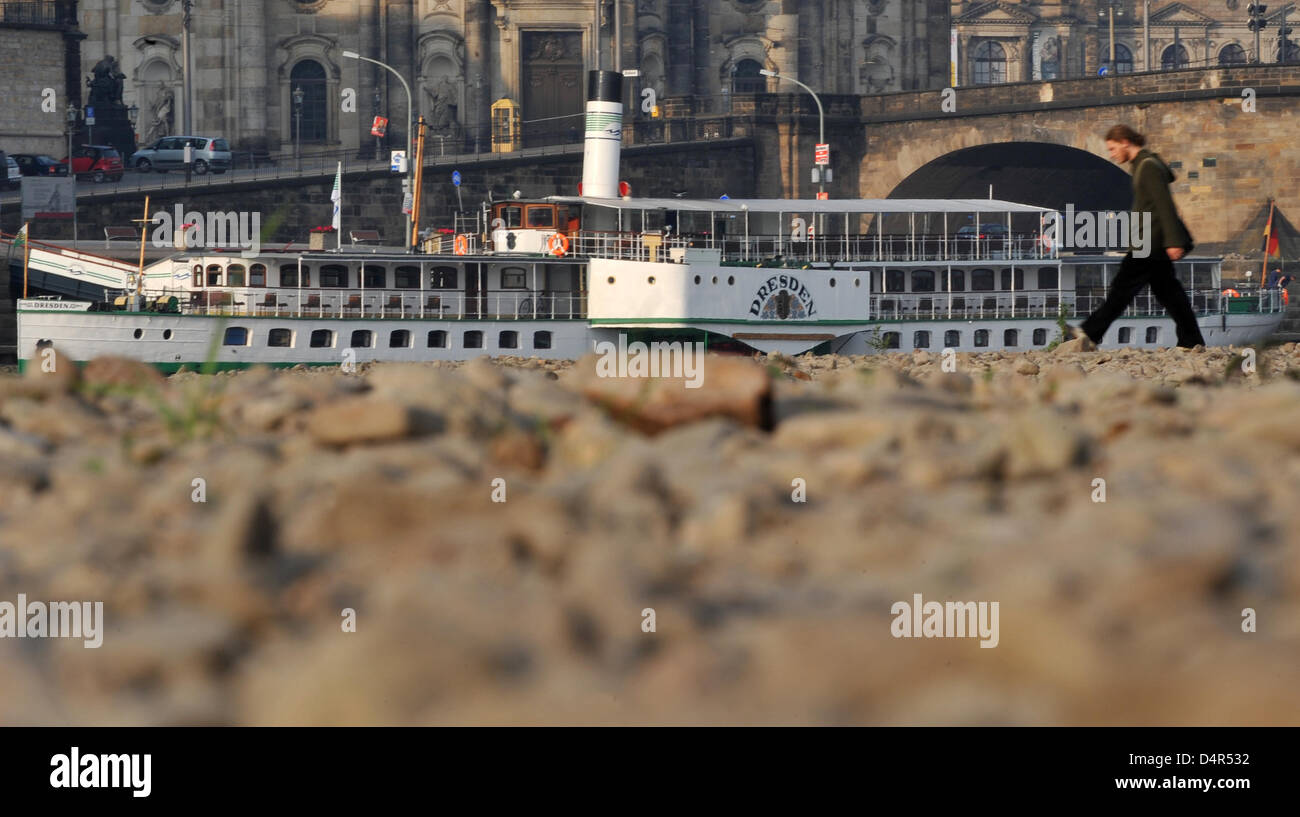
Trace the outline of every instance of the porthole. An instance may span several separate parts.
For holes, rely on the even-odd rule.
[[[717,276],[713,276],[712,279],[712,284],[715,285],[719,282]]]
[[[607,278],[607,283],[611,285],[615,283],[615,277],[611,276]]]
[[[655,277],[650,275],[647,279],[648,284],[650,285],[654,285],[656,281]]]
[[[694,283],[698,286],[701,282],[701,276],[696,275],[694,278]]]
[[[735,281],[735,280],[734,276],[729,276],[728,279],[728,285],[734,285]]]
[[[855,288],[859,288],[860,286],[860,279],[856,279],[855,278],[854,283]]]
[[[167,329],[163,331],[162,336],[164,340],[170,340],[172,337],[172,329]]]
[[[830,287],[834,288],[836,285],[836,279],[832,277],[829,281],[829,283]]]
[[[140,339],[142,336],[142,329],[136,328],[133,333],[133,337],[136,339]]]

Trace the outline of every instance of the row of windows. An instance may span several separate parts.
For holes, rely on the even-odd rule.
[[[995,291],[999,282],[1001,291],[1024,291],[1026,287],[1025,269],[1014,269],[1014,283],[1011,268],[1000,270],[1000,275],[996,275],[993,269],[970,269],[970,291]],[[919,269],[911,272],[912,292],[947,292],[950,279],[952,292],[966,291],[966,270],[952,270],[951,275],[946,271],[936,272],[931,270]],[[906,293],[907,271],[899,269],[885,270],[885,293]],[[1054,267],[1043,267],[1038,270],[1037,277],[1038,289],[1056,289],[1059,281],[1058,269]]]
[[[273,328],[267,334],[267,346],[275,348],[293,348],[295,344],[295,332],[287,328]],[[251,346],[252,332],[246,327],[227,327],[222,344],[226,346]],[[309,343],[310,348],[334,348],[336,332],[326,329],[317,329],[310,332]],[[377,336],[374,331],[359,329],[351,332],[349,348],[374,348]],[[400,329],[389,332],[388,348],[413,348],[411,330]],[[427,333],[426,340],[427,348],[450,348],[450,333],[444,330],[432,330]],[[470,329],[462,334],[462,349],[483,349],[484,332]],[[498,349],[518,349],[520,340],[518,331],[504,330],[498,334]],[[541,330],[533,333],[533,349],[543,350],[552,349],[552,335],[550,331]]]
[[[1006,49],[995,41],[985,41],[976,46],[974,54],[974,84],[999,84],[1008,82]],[[1163,49],[1160,58],[1162,70],[1175,70],[1189,67],[1190,61],[1188,49],[1181,44],[1172,44]],[[1125,45],[1116,42],[1113,73],[1126,74],[1134,72],[1134,62],[1132,50]],[[1218,53],[1218,65],[1240,65],[1247,63],[1247,54],[1241,45],[1227,44]],[[1044,57],[1041,62],[1041,78],[1047,80],[1061,78],[1060,60]],[[1108,44],[1103,44],[1099,60],[1102,65],[1110,64],[1110,49]],[[1293,42],[1289,46],[1288,63],[1300,56],[1300,49]],[[1281,57],[1281,50],[1279,46],[1276,56]]]
[[[913,349],[931,349],[931,331],[920,330],[913,333]],[[955,348],[961,345],[961,330],[947,330],[944,334],[944,348]],[[900,349],[901,332],[887,332],[882,334],[882,341],[887,349]],[[979,329],[974,332],[974,347],[988,347],[990,338],[990,329]],[[1008,329],[1004,331],[1003,347],[1015,347],[1019,345],[1019,329]],[[1048,329],[1039,328],[1032,331],[1032,346],[1045,346],[1048,342]],[[1119,331],[1118,342],[1122,344],[1132,343],[1132,327],[1121,327]],[[1148,344],[1158,343],[1159,338],[1159,327],[1147,327],[1145,337]]]
[[[241,264],[218,265],[193,265],[193,287],[266,287],[267,267],[256,262],[247,268]],[[348,288],[352,277],[346,265],[324,265],[319,268],[318,286],[322,288]],[[420,268],[416,266],[399,266],[393,270],[393,289],[420,289]],[[458,269],[450,267],[439,267],[430,271],[429,289],[457,289],[459,281]],[[361,272],[365,288],[387,289],[387,271],[383,266],[365,265]],[[522,268],[502,269],[502,287],[506,289],[526,289],[526,271]],[[299,287],[298,264],[280,265],[280,287]],[[312,287],[312,272],[309,266],[303,265],[301,287]]]

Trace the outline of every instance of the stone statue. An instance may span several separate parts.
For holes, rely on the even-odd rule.
[[[456,101],[457,92],[455,86],[450,79],[444,77],[433,90],[426,90],[430,101],[430,113],[428,120],[430,131],[436,134],[447,134],[452,132],[458,123],[458,105]]]
[[[173,118],[174,96],[170,89],[162,88],[156,96],[151,107],[152,123],[147,133],[144,142],[153,143],[158,139],[171,133],[173,128],[172,122]]]
[[[88,105],[106,108],[116,105],[121,106],[122,102],[125,74],[120,71],[118,64],[114,57],[106,54],[92,69],[92,79],[88,80],[87,84],[90,90]]]

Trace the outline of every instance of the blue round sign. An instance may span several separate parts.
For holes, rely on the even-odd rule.
[[[1098,75],[1103,77],[1109,74],[1109,66],[1102,66],[1098,71]]]
[[[459,171],[454,171],[452,174],[452,183],[456,186],[460,186],[462,179],[461,175]]]

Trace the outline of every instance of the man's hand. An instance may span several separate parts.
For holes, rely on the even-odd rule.
[[[1171,261],[1179,261],[1185,254],[1183,249],[1178,247],[1171,247],[1166,250],[1167,254]]]

